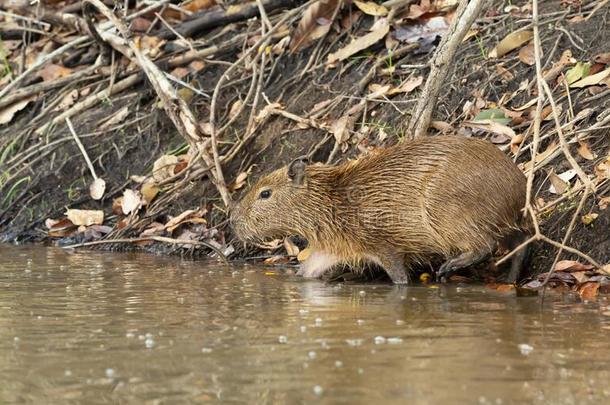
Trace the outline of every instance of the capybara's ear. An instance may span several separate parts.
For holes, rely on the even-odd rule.
[[[288,165],[288,170],[287,174],[292,183],[296,185],[301,185],[304,183],[306,174],[305,171],[307,165],[306,161],[302,158],[297,158]]]

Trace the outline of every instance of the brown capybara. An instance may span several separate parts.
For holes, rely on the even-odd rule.
[[[356,160],[335,166],[325,165],[307,165],[300,159],[261,178],[232,209],[231,222],[238,237],[245,241],[261,241],[298,234],[307,239],[311,254],[301,264],[300,274],[306,277],[318,277],[335,264],[347,264],[356,267],[366,262],[381,265],[395,283],[408,283],[408,269],[414,264],[426,263],[439,258],[446,260],[436,274],[442,279],[456,270],[488,259],[500,241],[513,249],[528,232],[529,226],[522,213],[525,204],[526,178],[515,164],[493,144],[483,140],[454,136],[435,136],[422,138],[379,149]],[[515,282],[524,258],[524,251],[514,256],[508,280]]]

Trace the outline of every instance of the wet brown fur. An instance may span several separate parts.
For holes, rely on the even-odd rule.
[[[409,141],[376,151],[357,160],[336,166],[312,165],[306,167],[302,183],[296,182],[288,176],[288,167],[281,168],[260,179],[232,210],[232,222],[237,235],[244,240],[257,241],[299,234],[307,239],[312,250],[324,252],[350,264],[372,261],[382,265],[394,279],[389,268],[407,266],[416,262],[424,263],[435,257],[453,258],[466,252],[478,257],[493,251],[496,242],[517,230],[525,229],[521,210],[525,203],[526,178],[509,158],[491,143],[478,139],[448,136],[438,136]],[[259,198],[261,190],[271,190],[271,197],[265,200]]]

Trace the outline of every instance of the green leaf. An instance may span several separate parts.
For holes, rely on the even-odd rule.
[[[486,109],[488,110],[483,110],[479,112],[473,120],[474,121],[478,121],[489,120],[505,125],[509,124],[511,121],[511,119],[507,117],[502,110],[498,109]]]
[[[575,66],[568,70],[566,74],[566,79],[569,85],[571,84],[587,76],[588,76],[591,64],[589,63],[576,62],[578,63]]]

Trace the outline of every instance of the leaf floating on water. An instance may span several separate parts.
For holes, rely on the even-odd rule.
[[[72,235],[76,231],[77,227],[73,222],[66,218],[59,220],[54,220],[49,218],[44,222],[48,229],[48,237],[64,237]]]
[[[600,283],[598,282],[587,282],[579,287],[578,290],[579,296],[580,294],[581,299],[586,300],[592,300],[596,299],[600,285]]]
[[[533,38],[533,31],[520,31],[518,32],[514,32],[508,35],[503,39],[491,50],[489,54],[489,58],[497,58],[502,56],[508,53],[524,44]]]
[[[390,26],[388,21],[386,18],[382,18],[376,23],[372,32],[363,36],[353,39],[348,45],[334,53],[329,54],[327,60],[327,65],[332,65],[336,62],[341,61],[353,55],[358,52],[367,48],[381,40],[389,31]]]
[[[103,211],[99,210],[87,210],[73,209],[69,209],[65,212],[67,217],[75,226],[82,226],[99,225],[103,224],[104,216]]]
[[[379,5],[371,1],[365,1],[353,0],[356,7],[366,14],[373,16],[384,16],[388,14],[388,9],[382,5]]]

